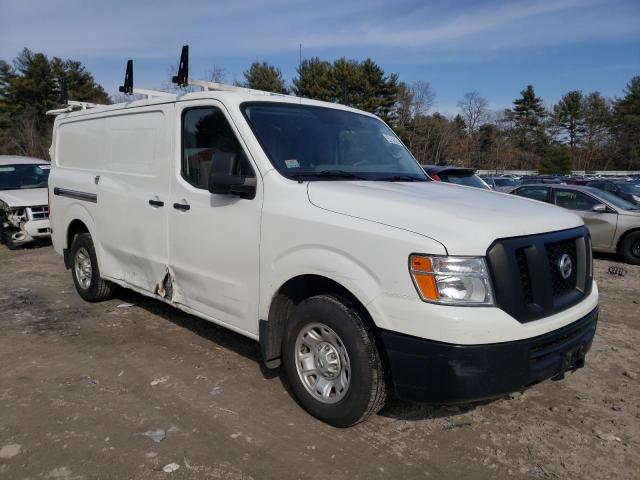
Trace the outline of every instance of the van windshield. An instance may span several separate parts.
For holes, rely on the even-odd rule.
[[[7,165],[0,165],[0,190],[11,190],[41,188],[47,188],[48,184],[48,178],[50,170],[50,165],[46,164],[9,164]]]
[[[310,180],[370,180],[393,181],[428,181],[427,175],[389,127],[381,121],[366,115],[324,107],[266,102],[251,102],[242,105],[242,112],[273,165],[280,173],[288,178]]]

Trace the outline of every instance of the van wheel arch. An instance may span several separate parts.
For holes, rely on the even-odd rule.
[[[71,262],[69,253],[74,239],[76,236],[85,233],[90,233],[88,228],[83,221],[76,219],[69,224],[67,229],[66,240],[66,247],[64,250],[64,262],[67,269],[71,268]]]
[[[267,368],[278,368],[281,364],[281,349],[286,327],[296,306],[305,299],[321,294],[333,294],[346,299],[359,310],[362,316],[374,332],[378,332],[375,324],[368,311],[355,295],[346,288],[334,280],[318,275],[309,274],[298,276],[290,279],[281,286],[273,297],[269,309],[268,320],[259,320],[259,339],[262,357],[263,361]]]

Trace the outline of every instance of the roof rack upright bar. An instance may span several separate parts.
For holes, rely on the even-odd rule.
[[[172,77],[172,82],[180,87],[191,86],[199,87],[203,91],[225,91],[248,92],[260,93],[274,95],[281,95],[276,93],[264,92],[244,87],[232,85],[189,78],[189,45],[183,45],[181,53],[177,75]]]
[[[129,59],[127,62],[124,81],[123,85],[119,86],[119,92],[123,93],[127,95],[133,94],[133,60]]]
[[[180,87],[188,86],[189,55],[189,45],[183,45],[181,53],[177,75],[172,77],[172,82],[176,84]]]

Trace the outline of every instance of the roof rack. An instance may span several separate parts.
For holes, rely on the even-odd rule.
[[[268,92],[232,85],[189,78],[189,45],[183,45],[181,53],[178,71],[176,75],[172,77],[172,82],[179,87],[193,86],[201,88],[202,91],[226,91],[249,92],[270,95],[284,95],[282,94]]]
[[[58,99],[59,104],[63,105],[63,108],[54,109],[47,111],[45,115],[52,116],[59,115],[59,114],[71,112],[77,108],[83,110],[105,105],[90,102],[86,102],[70,100],[68,98],[68,90],[65,78],[60,78],[60,91]]]
[[[179,66],[177,75],[172,77],[172,82],[179,87],[193,86],[198,87],[203,91],[226,91],[247,92],[251,93],[278,96],[285,95],[280,93],[267,92],[233,85],[188,78],[189,62],[189,46],[185,44],[182,48]],[[176,94],[167,92],[147,89],[137,88],[133,87],[133,60],[129,59],[127,62],[123,85],[119,86],[119,92],[129,95],[144,95],[146,99],[157,98],[177,98]],[[106,105],[87,102],[68,100],[68,93],[65,80],[61,78],[61,91],[58,101],[63,107],[47,111],[46,115],[57,115],[71,112],[77,109],[84,110]]]
[[[131,95],[135,94],[144,95],[147,99],[154,98],[174,98],[177,96],[171,93],[153,90],[136,88],[133,85],[133,60],[129,59],[127,63],[124,81],[123,85],[119,86],[119,92],[123,93],[126,95]]]

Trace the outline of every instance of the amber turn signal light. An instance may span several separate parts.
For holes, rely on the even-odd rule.
[[[411,275],[415,285],[423,300],[430,301],[435,301],[439,300],[439,295],[434,275],[432,262],[429,257],[415,255],[410,256],[410,265]]]

